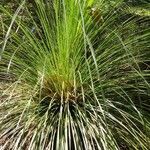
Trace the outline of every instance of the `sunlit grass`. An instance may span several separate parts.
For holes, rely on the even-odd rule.
[[[144,65],[149,59],[149,29],[144,29],[141,31],[137,31],[135,18],[130,18],[124,19],[124,12],[125,6],[116,5],[112,6],[109,12],[101,9],[98,4],[94,12],[88,8],[94,3],[93,1],[65,0],[44,3],[43,0],[36,0],[36,17],[31,13],[23,2],[14,14],[1,7],[4,14],[8,15],[12,20],[9,26],[3,22],[6,34],[3,43],[1,54],[1,62],[0,71],[11,76],[14,80],[2,93],[3,100],[0,105],[0,138],[4,140],[2,149],[38,149],[43,150],[47,149],[66,150],[85,150],[105,150],[126,148],[148,150],[150,138],[148,132],[150,131],[149,114],[149,106],[148,99],[150,95],[150,90],[149,79],[150,75],[148,63]],[[27,18],[20,17],[20,11],[26,13]]]

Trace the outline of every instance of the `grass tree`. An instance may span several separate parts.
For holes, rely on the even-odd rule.
[[[6,149],[20,150],[24,149],[33,150],[39,149],[40,150],[50,149],[63,150],[98,150],[137,149],[148,150],[150,138],[148,132],[150,132],[149,100],[150,92],[150,88],[149,81],[150,75],[148,63],[149,59],[149,41],[150,33],[148,28],[141,31],[133,30],[137,20],[134,17],[126,18],[122,21],[118,18],[126,17],[124,13],[125,6],[117,5],[113,5],[109,11],[101,8],[105,1],[101,1],[101,5],[96,5],[95,10],[91,9],[95,1],[67,0],[55,0],[51,1],[35,0],[35,13],[29,10],[28,5],[23,1],[14,14],[1,7],[1,12],[12,19],[10,25],[2,21],[5,37],[2,43],[0,68],[0,72],[10,76],[14,79],[2,92],[0,107],[0,139],[3,140],[1,148]],[[4,78],[2,82],[7,82]]]

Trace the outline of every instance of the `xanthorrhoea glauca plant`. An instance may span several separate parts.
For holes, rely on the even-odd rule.
[[[1,54],[1,64],[0,68],[2,72],[11,76],[13,80],[6,89],[2,92],[0,108],[0,137],[3,141],[1,148],[18,150],[24,149],[33,150],[38,149],[43,150],[47,149],[66,150],[99,150],[136,149],[148,150],[150,138],[148,132],[150,131],[149,116],[148,112],[149,106],[148,100],[149,96],[149,81],[150,73],[148,69],[149,40],[150,34],[148,28],[141,31],[134,30],[137,21],[134,17],[129,18],[123,13],[126,7],[117,4],[112,6],[110,10],[106,12],[102,7],[92,5],[95,1],[67,0],[54,0],[52,1],[34,0],[34,12],[29,10],[25,2],[20,5],[14,14],[12,14],[1,6],[1,9],[5,15],[9,16],[12,20],[9,26],[3,21],[4,31],[7,31],[3,43]]]

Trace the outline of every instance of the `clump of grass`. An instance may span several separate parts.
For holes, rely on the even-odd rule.
[[[111,150],[124,148],[129,149],[139,149],[148,150],[150,138],[148,134],[150,130],[150,122],[148,113],[149,105],[148,101],[149,95],[149,74],[148,67],[140,67],[148,60],[149,36],[149,30],[135,31],[133,27],[136,23],[135,18],[127,18],[118,24],[118,18],[124,18],[124,7],[118,5],[111,7],[110,11],[105,12],[97,8],[94,13],[89,13],[89,2],[77,0],[62,0],[50,2],[45,2],[42,0],[35,0],[36,16],[31,13],[23,2],[19,7],[14,15],[5,9],[1,8],[3,12],[12,18],[11,26],[5,25],[5,29],[8,29],[3,44],[1,55],[2,55],[1,72],[12,75],[15,81],[7,89],[3,91],[2,95],[9,94],[0,105],[0,138],[5,139],[1,149],[41,149],[39,150],[50,149],[62,150],[79,149],[99,149]],[[27,14],[28,18],[19,18],[20,9]]]

